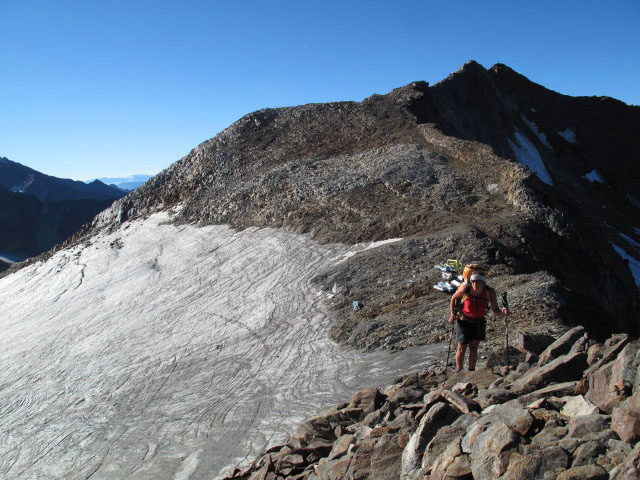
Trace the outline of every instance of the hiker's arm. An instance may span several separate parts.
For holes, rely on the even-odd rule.
[[[490,295],[490,301],[492,310],[496,316],[505,316],[510,314],[509,309],[505,308],[500,309],[497,302],[496,294],[495,290],[491,290]]]
[[[453,323],[455,318],[454,311],[454,306],[457,299],[461,299],[464,294],[464,289],[465,289],[464,285],[460,285],[460,286],[456,292],[452,295],[450,303],[450,314],[449,323]]]

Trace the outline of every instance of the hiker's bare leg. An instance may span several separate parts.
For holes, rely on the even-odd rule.
[[[472,340],[470,344],[469,351],[469,370],[475,370],[477,359],[478,353],[478,349],[480,342],[479,340]]]
[[[456,353],[456,367],[457,371],[461,371],[463,367],[465,354],[467,345],[462,344],[458,342],[458,347]]]

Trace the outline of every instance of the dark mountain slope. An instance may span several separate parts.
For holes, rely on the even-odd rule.
[[[11,192],[0,186],[0,252],[7,253],[18,253],[24,255],[36,255],[51,248],[69,238],[83,226],[91,221],[96,214],[109,206],[113,200],[97,200],[85,199],[54,202],[46,200],[42,201],[32,195]]]
[[[511,290],[517,308],[513,321],[531,326],[528,331],[561,328],[560,322],[584,324],[599,335],[621,330],[638,333],[638,290],[627,264],[612,247],[618,245],[637,258],[639,216],[637,183],[640,110],[610,99],[572,98],[549,91],[499,64],[488,71],[472,61],[432,88],[422,81],[361,101],[262,110],[249,114],[98,216],[92,228],[108,227],[159,210],[177,207],[176,222],[229,223],[237,228],[256,226],[282,227],[310,235],[323,242],[361,242],[401,237],[402,241],[376,249],[365,250],[316,280],[334,293],[333,304],[342,317],[334,332],[337,339],[366,348],[396,348],[447,337],[442,318],[448,297],[429,289],[436,278],[431,265],[446,258],[483,261],[491,265],[492,282],[499,288]],[[352,300],[364,301],[366,308],[358,313],[349,312]],[[595,183],[583,177],[596,169],[604,183]],[[534,174],[519,162],[532,165]]]
[[[40,200],[47,200],[57,202],[68,200],[77,200],[81,199],[102,200],[121,198],[128,193],[115,187],[107,185],[97,180],[87,184],[83,182],[49,176],[0,156],[0,185],[10,191],[33,195]]]

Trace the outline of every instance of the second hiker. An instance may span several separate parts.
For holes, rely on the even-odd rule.
[[[485,317],[489,303],[493,311],[498,316],[504,316],[509,314],[508,308],[498,308],[495,290],[486,284],[486,278],[478,273],[473,273],[469,279],[469,283],[463,283],[453,295],[450,304],[451,315],[449,319],[450,324],[455,322],[456,339],[458,343],[456,354],[456,371],[462,370],[467,346],[469,347],[469,371],[475,370],[479,343],[485,339],[486,322]],[[458,302],[459,306],[457,316],[455,313]]]

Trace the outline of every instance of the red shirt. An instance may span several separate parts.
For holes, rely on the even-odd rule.
[[[486,287],[480,294],[482,296],[476,296],[471,292],[467,293],[463,303],[462,304],[462,313],[469,318],[478,319],[485,317],[487,308],[489,303]]]

